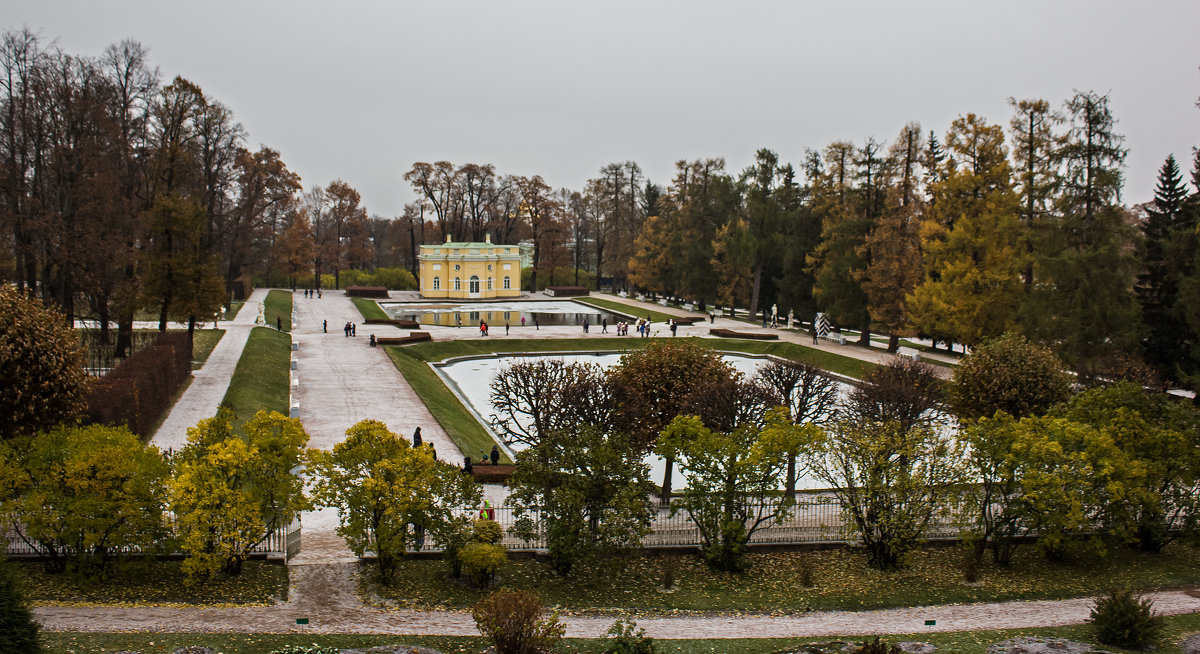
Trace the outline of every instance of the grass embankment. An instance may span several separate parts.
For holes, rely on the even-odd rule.
[[[556,576],[545,562],[522,558],[507,562],[497,578],[506,587],[538,591],[547,605],[573,611],[636,610],[657,613],[676,611],[758,611],[855,610],[971,602],[1066,598],[1098,594],[1112,586],[1144,590],[1200,584],[1200,549],[1176,544],[1157,555],[1122,550],[1105,557],[1090,557],[1052,564],[1030,547],[1020,549],[1011,567],[984,566],[978,585],[965,585],[960,571],[961,551],[956,548],[929,547],[916,552],[908,569],[887,574],[867,568],[864,553],[856,548],[797,552],[750,553],[750,570],[740,574],[713,572],[697,556],[686,554],[638,555],[628,559],[606,559],[595,565],[574,571],[566,578]],[[374,588],[378,595],[408,607],[465,607],[480,599],[482,593],[460,584],[446,584],[446,563],[429,560],[402,561],[392,584]],[[666,565],[674,566],[675,592],[662,594],[659,590]],[[801,587],[802,570],[807,564],[813,571],[813,588]]]
[[[667,320],[679,318],[681,316],[661,312],[602,298],[592,297],[575,297],[570,299],[602,309],[625,315],[635,316],[639,318],[649,315],[653,322],[666,322]]]
[[[116,651],[172,651],[188,645],[206,646],[227,654],[264,654],[293,645],[308,646],[313,644],[344,649],[353,649],[400,644],[429,647],[450,654],[478,654],[490,648],[490,643],[479,637],[355,635],[279,634],[212,634],[43,632],[43,639],[48,653],[101,654]],[[943,654],[984,654],[990,644],[1021,636],[1036,636],[1062,638],[1095,643],[1091,628],[1085,624],[1065,627],[892,635],[883,637],[889,643],[907,641],[930,642]],[[779,654],[804,651],[805,643],[826,643],[836,640],[859,643],[869,638],[858,636],[838,638],[823,637],[768,639],[741,638],[721,639],[654,640],[655,651],[661,654]],[[1166,628],[1159,654],[1181,654],[1179,643],[1183,637],[1200,629],[1200,614],[1165,617]],[[559,652],[598,654],[611,642],[603,639],[566,639]],[[1130,651],[1099,645],[1098,649],[1120,652]]]
[[[383,320],[389,320],[390,318],[379,306],[374,300],[368,298],[354,297],[351,300],[362,316],[364,320],[378,319]]]
[[[234,426],[237,430],[259,410],[277,411],[285,415],[289,413],[290,351],[290,336],[273,328],[256,327],[251,332],[221,404],[234,410]]]
[[[143,606],[149,604],[177,604],[203,606],[230,604],[253,605],[271,605],[278,599],[287,599],[288,579],[286,566],[259,560],[245,561],[241,574],[235,577],[222,576],[214,580],[201,579],[190,585],[186,584],[180,560],[157,560],[143,559],[129,561],[117,567],[100,583],[93,581],[78,581],[66,574],[46,574],[41,563],[30,561],[13,562],[26,598],[32,602],[45,604],[62,603]]]
[[[494,440],[427,364],[463,356],[520,353],[558,353],[588,351],[621,351],[645,347],[653,339],[611,336],[602,338],[570,339],[486,339],[421,343],[400,347],[386,347],[388,355],[451,439],[463,453],[490,449]],[[768,354],[806,362],[832,372],[859,379],[876,366],[875,364],[789,343],[730,339],[702,339],[701,343],[718,350],[751,354]]]
[[[193,335],[193,352],[192,357],[194,370],[202,367],[209,357],[225,333],[225,331],[220,329],[207,329],[205,330],[196,330]]]
[[[276,289],[268,292],[264,302],[264,317],[267,326],[274,327],[280,324],[282,331],[291,331],[291,318],[293,307],[292,292]]]

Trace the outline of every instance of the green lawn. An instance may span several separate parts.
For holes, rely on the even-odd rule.
[[[275,327],[278,319],[283,331],[291,331],[291,316],[293,307],[291,291],[275,289],[269,291],[264,302],[264,317],[267,326]]]
[[[599,308],[630,316],[643,317],[649,316],[653,322],[664,322],[680,317],[674,314],[669,314],[630,305],[616,301],[595,297],[579,297],[570,299]]]
[[[316,645],[346,649],[401,644],[430,647],[448,654],[481,654],[491,645],[481,637],[356,635],[287,634],[208,634],[47,632],[42,635],[48,654],[103,654],[123,650],[170,652],[187,645],[207,646],[225,654],[265,654],[292,645]],[[916,641],[933,643],[940,654],[985,654],[988,645],[1019,636],[1037,636],[1063,638],[1094,643],[1090,628],[1084,624],[1064,627],[893,635],[883,637],[886,642]],[[861,643],[866,637],[848,637],[758,639],[750,638],[669,640],[655,639],[654,644],[658,654],[780,654],[805,651],[804,644],[837,641]],[[1167,616],[1163,646],[1154,651],[1160,654],[1182,654],[1178,643],[1186,636],[1200,630],[1200,615]],[[567,639],[559,651],[571,654],[600,654],[608,641],[604,639]],[[1104,650],[1119,652],[1129,651],[1103,645]]]
[[[225,333],[225,331],[220,329],[207,329],[203,330],[196,330],[193,335],[193,369],[200,369],[209,357]]]
[[[241,575],[234,577],[222,576],[214,580],[200,580],[191,585],[186,584],[180,560],[157,560],[144,559],[125,562],[111,572],[103,582],[78,581],[65,574],[47,574],[40,562],[30,561],[14,562],[25,598],[34,603],[79,602],[112,605],[141,605],[162,603],[195,605],[199,606],[227,604],[268,605],[287,598],[288,575],[286,566],[259,560],[245,561]]]
[[[388,355],[434,417],[461,452],[470,453],[493,448],[494,440],[475,418],[462,404],[454,393],[447,388],[441,379],[427,364],[425,360],[413,356],[410,347],[386,347]],[[505,455],[502,459],[505,463],[512,463]]]
[[[234,410],[234,425],[237,430],[259,410],[277,411],[285,415],[289,413],[290,353],[290,336],[273,328],[257,327],[252,330],[221,404]]]
[[[583,567],[565,578],[555,575],[546,562],[525,558],[508,561],[497,577],[503,586],[537,591],[549,605],[573,611],[636,611],[665,614],[674,611],[760,611],[853,610],[956,603],[1076,597],[1099,593],[1114,585],[1146,590],[1200,584],[1200,549],[1175,543],[1160,554],[1146,554],[1123,549],[1104,557],[1089,557],[1051,563],[1029,546],[1018,550],[1012,566],[1001,568],[985,564],[978,585],[965,585],[960,572],[961,551],[953,547],[929,547],[915,552],[909,568],[888,574],[867,568],[863,550],[847,548],[797,552],[750,553],[750,570],[740,574],[713,572],[695,554],[636,555],[626,559],[606,559],[590,567]],[[483,595],[465,585],[445,583],[446,564],[435,560],[410,560],[401,562],[390,585],[373,584],[375,594],[407,607],[466,607]],[[666,564],[674,567],[675,591],[667,594],[659,591]],[[801,569],[807,565],[813,572],[813,588],[801,587]]]
[[[427,364],[455,357],[498,353],[533,352],[539,353],[593,351],[620,351],[642,348],[652,340],[632,337],[609,337],[605,338],[559,339],[507,339],[428,342],[399,347],[386,347],[388,355],[438,422],[463,453],[490,449],[494,440]],[[753,354],[768,354],[806,362],[845,376],[861,379],[875,364],[789,343],[734,339],[702,339],[702,343],[717,350]]]
[[[387,320],[391,318],[379,306],[376,301],[368,298],[354,297],[351,300],[362,316],[364,320],[377,319]]]

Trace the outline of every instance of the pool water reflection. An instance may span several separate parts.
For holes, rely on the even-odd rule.
[[[517,358],[509,355],[465,358],[442,364],[435,364],[435,368],[451,388],[495,438],[495,432],[491,427],[491,421],[496,411],[490,400],[491,390],[490,385],[495,376]],[[596,364],[606,368],[616,365],[622,355],[615,352],[598,353],[568,353],[553,355],[534,355],[540,357],[559,359],[567,363],[579,362]],[[728,364],[749,378],[755,375],[759,367],[768,361],[767,357],[723,353],[723,357]],[[652,453],[647,455],[646,462],[651,466],[650,477],[655,484],[662,484],[666,468],[664,460]],[[798,480],[798,488],[821,488],[823,484],[814,479],[802,478]],[[506,448],[510,456],[526,448],[518,443],[507,445],[501,442],[501,447]],[[674,486],[681,487],[687,485],[677,469],[674,473]],[[480,453],[463,452],[474,460],[478,459]],[[850,387],[846,384],[840,384],[843,396]],[[526,360],[530,356],[520,356]]]
[[[580,303],[561,301],[528,301],[472,303],[448,302],[397,303],[380,301],[379,306],[393,319],[413,320],[425,325],[452,326],[478,326],[482,320],[494,328],[503,327],[506,323],[514,328],[521,326],[532,328],[541,326],[582,325],[585,320],[591,325],[600,326],[604,320],[611,326],[623,318],[615,314]]]

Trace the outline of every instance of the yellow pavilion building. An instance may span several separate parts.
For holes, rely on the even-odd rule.
[[[445,243],[436,245],[422,245],[418,257],[420,265],[420,293],[423,298],[438,299],[481,299],[520,297],[521,269],[520,248],[516,245],[498,245],[491,243],[489,234],[484,242],[451,242],[448,235]]]

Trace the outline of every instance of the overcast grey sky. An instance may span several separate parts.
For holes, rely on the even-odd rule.
[[[1192,146],[1200,145],[1200,2],[1193,0],[1151,2],[1012,0],[987,2],[843,1],[801,2],[625,1],[341,1],[2,0],[0,15],[5,28],[28,26],[72,54],[99,55],[107,45],[127,37],[141,41],[166,82],[180,74],[232,109],[249,134],[249,145],[276,148],[308,188],[341,178],[359,190],[370,213],[393,217],[415,196],[401,176],[417,161],[493,163],[501,174],[542,175],[552,186],[579,189],[607,163],[634,159],[658,185],[669,185],[675,160],[721,156],[733,172],[749,164],[757,147],[769,147],[798,165],[806,148],[820,149],[834,139],[890,141],[909,120],[942,134],[957,115],[973,112],[1008,127],[1008,98],[1042,97],[1058,107],[1076,89],[1107,93],[1121,133],[1127,136],[1126,203],[1150,199],[1157,170],[1169,152],[1188,170]]]

